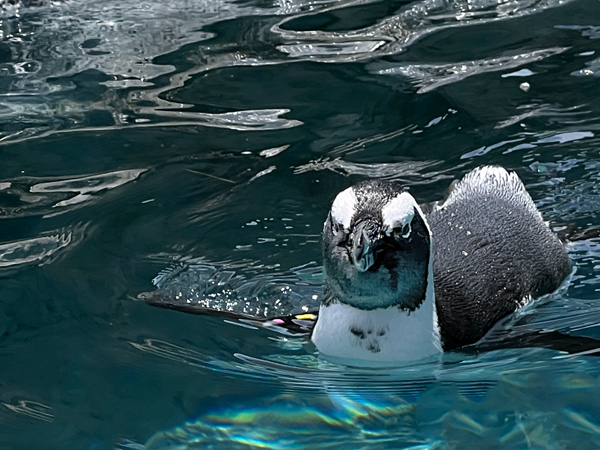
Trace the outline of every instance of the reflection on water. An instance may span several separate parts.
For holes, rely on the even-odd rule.
[[[588,403],[585,397],[598,394],[597,371],[583,361],[573,362],[569,368],[562,362],[549,362],[540,367],[536,362],[540,356],[538,350],[525,354],[488,357],[489,361],[457,363],[457,367],[441,368],[422,366],[415,369],[382,374],[374,372],[354,373],[349,369],[321,367],[301,370],[270,364],[272,371],[265,370],[263,376],[278,376],[288,388],[285,393],[251,400],[245,403],[223,404],[170,430],[158,432],[146,444],[147,449],[242,448],[310,448],[318,443],[325,448],[419,448],[479,448],[499,443],[512,448],[559,448],[563,439],[571,442],[583,438],[596,445],[600,442],[600,428],[597,421],[580,405]],[[521,369],[503,369],[520,359],[528,359]],[[567,398],[574,403],[564,406]]]
[[[2,403],[6,408],[15,413],[25,415],[38,420],[49,422],[53,422],[53,416],[51,413],[52,408],[46,405],[36,402],[25,400],[18,400],[16,404],[12,404]]]
[[[145,339],[143,343],[129,342],[133,347],[144,352],[147,352],[162,357],[187,364],[196,365],[200,364],[204,358],[197,352],[166,342],[152,339]]]
[[[27,239],[14,242],[0,244],[0,269],[34,263],[40,263],[66,247],[73,244],[82,239],[83,230],[70,231]]]
[[[411,433],[416,421],[412,413],[413,408],[400,398],[389,396],[387,404],[370,403],[365,401],[346,399],[343,405],[335,405],[325,397],[320,397],[316,405],[296,395],[283,394],[258,405],[240,409],[223,407],[206,415],[202,421],[188,423],[177,429],[154,436],[146,445],[146,449],[197,448],[206,448],[224,446],[230,448],[308,448],[317,446],[321,448],[346,448],[350,447],[389,448],[400,440],[404,443],[401,448],[436,448],[422,445],[426,442]],[[384,435],[371,430],[388,429],[389,433]],[[281,430],[293,430],[293,436],[283,434]]]
[[[449,28],[523,17],[565,4],[565,0],[444,1],[422,0],[401,8],[393,15],[361,29],[343,32],[332,32],[321,30],[299,31],[292,29],[296,20],[310,20],[317,12],[325,13],[370,2],[362,0],[327,2],[281,1],[261,8],[228,1],[178,0],[165,5],[149,1],[126,5],[113,1],[99,5],[83,1],[56,2],[40,7],[16,7],[2,18],[7,57],[0,67],[5,74],[4,95],[0,97],[0,118],[5,125],[19,117],[19,126],[5,126],[0,143],[17,142],[34,136],[81,128],[99,130],[98,126],[147,126],[154,124],[177,126],[217,126],[239,130],[274,129],[300,125],[301,121],[278,119],[286,110],[241,110],[217,114],[189,110],[193,105],[169,100],[165,94],[186,84],[192,76],[226,67],[288,64],[290,60],[335,63],[366,61],[378,57],[399,55],[413,42],[427,35]],[[420,94],[473,75],[514,68],[564,52],[567,48],[536,49],[522,54],[495,55],[480,60],[442,64],[410,64],[394,62],[376,63],[369,66],[376,75],[400,74],[413,80]],[[268,14],[285,18],[259,21],[241,29],[233,47],[231,42],[222,42],[216,34],[202,30],[206,25],[243,16]],[[186,44],[204,42],[186,60],[194,66],[182,72],[172,65],[156,63],[157,57],[174,52]],[[94,90],[85,87],[93,84],[103,88]],[[169,77],[166,85],[161,74]]]
[[[98,198],[100,193],[116,188],[137,179],[147,169],[132,169],[80,177],[55,179],[51,181],[27,178],[16,178],[4,183],[3,195],[0,199],[0,210],[5,216],[12,217],[35,215],[51,216],[69,211],[85,202]]]
[[[192,0],[121,2],[20,0],[0,3],[0,353],[3,370],[0,379],[0,447],[122,449],[249,448],[567,448],[571,442],[586,450],[600,447],[599,357],[537,348],[446,354],[441,363],[426,362],[393,370],[358,371],[322,361],[303,329],[288,333],[259,321],[189,315],[148,306],[143,300],[240,313],[263,318],[311,312],[319,304],[322,286],[320,232],[335,193],[365,178],[391,179],[406,185],[421,204],[439,200],[452,181],[478,165],[492,163],[517,171],[551,227],[580,238],[568,245],[575,272],[559,292],[533,303],[498,325],[487,341],[493,343],[530,330],[560,331],[599,339],[600,244],[597,235],[600,206],[600,92],[598,88],[600,5],[596,0],[323,0]]]
[[[374,73],[381,75],[400,75],[413,79],[415,84],[418,88],[417,93],[425,93],[436,89],[444,85],[460,81],[470,76],[492,71],[506,70],[525,65],[525,64],[541,60],[553,55],[559,54],[567,50],[567,48],[549,48],[551,49],[537,50],[529,53],[508,55],[474,61],[467,61],[455,63],[438,65],[431,65],[415,64],[409,65],[398,63],[377,64],[372,66]]]
[[[408,404],[400,397],[390,395],[379,403],[366,400],[346,400],[343,405],[334,404],[325,396],[315,405],[307,404],[300,398],[289,395],[281,395],[257,406],[248,406],[242,409],[222,408],[207,414],[202,421],[190,422],[175,429],[157,434],[145,446],[149,449],[243,448],[309,448],[317,445],[321,448],[366,448],[438,449],[459,447],[469,449],[498,445],[514,448],[560,448],[563,438],[556,439],[557,434],[572,442],[581,438],[598,446],[600,429],[598,422],[575,408],[565,408],[555,411],[548,409],[536,412],[518,411],[522,405],[516,404],[517,411],[506,410],[488,418],[480,412],[490,406],[484,402],[470,407],[480,414],[465,414],[454,410],[438,416],[425,406]],[[496,389],[505,391],[497,394],[505,401],[521,392],[506,385]],[[447,396],[452,393],[441,387],[435,390],[435,394]],[[294,430],[293,436],[285,435],[281,430]],[[595,389],[587,390],[588,394],[597,393]],[[439,433],[439,438],[432,437]]]

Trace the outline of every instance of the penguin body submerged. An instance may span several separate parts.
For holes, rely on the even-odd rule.
[[[325,357],[354,365],[386,365],[427,358],[448,350],[475,343],[499,320],[517,310],[528,300],[555,291],[570,271],[571,265],[564,246],[547,225],[517,175],[497,166],[485,166],[472,171],[453,187],[447,198],[425,214],[412,197],[395,183],[377,180],[366,181],[345,190],[336,197],[324,227],[323,242],[325,293],[312,335],[313,342]]]

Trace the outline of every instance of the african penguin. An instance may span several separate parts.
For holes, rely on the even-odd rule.
[[[429,208],[421,208],[410,194],[393,182],[377,180],[364,181],[343,191],[335,198],[324,227],[323,240],[325,291],[311,339],[322,355],[335,361],[355,365],[378,366],[417,360],[438,355],[443,351],[475,343],[500,319],[515,311],[529,299],[555,291],[570,271],[571,265],[564,246],[547,225],[517,175],[497,166],[484,166],[470,172],[452,188],[446,199]]]

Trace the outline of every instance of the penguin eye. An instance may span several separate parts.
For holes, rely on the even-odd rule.
[[[337,223],[332,217],[331,219],[331,229],[334,236],[337,236],[342,230],[343,232],[343,226],[339,223]]]
[[[400,239],[401,238],[406,239],[410,236],[412,229],[410,223],[406,223],[401,227],[394,228],[392,233],[394,238],[396,239]]]
[[[411,230],[411,225],[409,222],[402,227],[402,232],[401,236],[406,239],[407,238],[410,236],[412,229]]]

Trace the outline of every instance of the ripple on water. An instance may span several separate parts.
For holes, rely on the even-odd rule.
[[[497,57],[473,61],[465,61],[446,64],[438,64],[434,65],[428,64],[386,63],[375,63],[370,66],[370,70],[379,75],[400,75],[411,79],[418,88],[417,93],[423,94],[436,89],[442,86],[460,81],[471,76],[494,71],[507,70],[540,60],[562,53],[569,48],[563,47],[557,47],[520,54],[501,55]]]
[[[600,371],[594,358],[566,355],[542,349],[497,350],[472,357],[455,352],[445,355],[443,363],[428,362],[395,369],[371,370],[340,367],[318,358],[310,344],[301,344],[307,338],[290,338],[287,346],[284,339],[271,341],[270,350],[260,356],[237,353],[226,359],[196,354],[190,359],[186,356],[182,362],[221,373],[272,385],[273,395],[251,399],[251,403],[227,404],[210,409],[174,428],[158,432],[145,443],[147,449],[188,449],[227,446],[231,448],[306,448],[318,442],[322,448],[351,448],[366,444],[371,448],[455,448],[481,448],[499,443],[508,448],[557,448],[565,439],[571,442],[580,440],[594,446],[600,442],[600,427],[595,420],[594,411],[600,412],[592,399],[600,393]],[[568,330],[574,332],[597,326],[598,308],[574,297],[579,282],[598,284],[594,276],[583,268],[584,277],[569,279],[559,292],[532,304],[522,314],[504,321],[505,332],[535,328]],[[597,239],[574,242],[568,249],[579,267],[580,263],[596,265]],[[177,360],[188,353],[179,349],[174,352],[150,351],[156,356]],[[147,344],[131,344],[141,349]]]
[[[154,278],[153,282],[158,288],[154,291],[142,294],[140,298],[154,304],[190,306],[201,309],[220,311],[258,317],[272,317],[299,314],[317,309],[322,295],[322,267],[311,263],[285,271],[278,272],[276,267],[266,267],[258,261],[241,260],[216,264],[210,264],[203,261],[187,261],[183,264],[167,268]]]
[[[47,264],[54,261],[66,251],[71,249],[83,239],[87,225],[79,225],[63,230],[58,230],[42,233],[42,235],[31,238],[8,242],[0,242],[0,275],[6,275],[19,268],[31,265]]]
[[[540,371],[529,370],[523,373],[509,373],[500,379],[462,382],[451,381],[441,372],[438,379],[404,381],[404,391],[392,381],[386,381],[388,389],[356,389],[359,381],[354,385],[339,374],[338,380],[316,377],[324,373],[313,373],[311,389],[321,388],[321,393],[316,395],[308,389],[297,389],[252,400],[252,404],[242,403],[222,405],[169,430],[157,432],[146,444],[147,449],[171,449],[218,448],[226,443],[228,448],[307,448],[319,441],[319,448],[361,448],[368,443],[368,448],[455,448],[480,448],[500,443],[509,448],[553,448],[565,439],[570,440],[582,439],[587,443],[599,441],[600,428],[589,412],[590,396],[600,392],[597,379],[589,375],[575,375],[546,376]],[[376,374],[364,375],[361,383],[376,386],[381,383]],[[483,377],[482,372],[467,369],[461,368],[463,378]],[[568,397],[573,403],[568,407],[562,406]]]
[[[12,218],[36,215],[48,217],[67,212],[100,198],[105,192],[136,180],[146,169],[131,169],[91,175],[71,177],[47,178],[37,178],[23,177],[7,180],[0,185],[0,218]]]
[[[353,5],[352,1],[315,3],[299,0],[258,7],[224,1],[180,0],[165,5],[142,1],[125,7],[119,1],[103,2],[102,7],[86,1],[43,3],[43,7],[20,8],[16,11],[5,11],[11,57],[2,67],[6,73],[5,95],[0,97],[0,123],[11,124],[0,136],[0,145],[25,140],[67,130],[101,130],[116,127],[187,126],[215,126],[238,130],[279,129],[301,125],[299,120],[278,118],[284,111],[243,110],[216,114],[191,110],[192,105],[168,100],[166,93],[181,87],[194,75],[224,67],[285,64],[291,61],[314,61],[326,63],[365,61],[401,53],[411,44],[424,36],[452,27],[481,24],[531,15],[566,4],[566,0],[541,0],[534,2],[507,0],[499,2],[455,0],[448,2],[425,0],[414,3],[372,25],[346,32],[329,32],[321,30],[297,31],[289,27],[294,19],[310,18],[319,11],[327,12]],[[435,65],[405,65],[394,69],[413,79],[423,92],[486,71],[514,67],[559,53],[564,49],[537,49],[517,56],[496,55],[480,61]],[[243,29],[233,48],[230,43],[213,42],[214,35],[203,30],[203,25],[239,17],[268,14],[285,18],[260,24],[260,32],[253,28]],[[158,62],[159,56],[171,53],[191,43],[197,44],[191,68],[179,72],[172,64]],[[72,94],[84,79],[92,80],[96,91],[88,91],[84,101]],[[49,49],[40,48],[40,42],[49,42]],[[385,74],[392,69],[376,69],[376,73]],[[130,89],[126,96],[119,93]]]
[[[480,164],[497,163],[519,171],[546,219],[555,227],[597,225],[599,177],[596,25],[592,0],[313,1],[198,1],[25,1],[0,4],[0,147],[6,152],[0,184],[1,272],[16,275],[1,287],[0,340],[4,369],[1,395],[0,416],[9,423],[0,447],[42,441],[87,448],[107,447],[115,436],[136,437],[120,446],[127,449],[244,448],[562,448],[576,442],[581,448],[599,448],[598,358],[540,349],[504,349],[477,354],[453,352],[437,360],[389,370],[356,370],[322,361],[307,336],[286,335],[253,322],[172,314],[132,300],[161,268],[170,267],[154,279],[153,300],[269,317],[316,308],[323,288],[318,236],[332,195],[364,177],[386,178],[417,186],[414,193],[435,201],[453,178]],[[499,325],[494,339],[529,329],[558,330],[586,336],[598,334],[598,238],[587,238],[568,247],[577,270],[558,294],[539,300]]]

